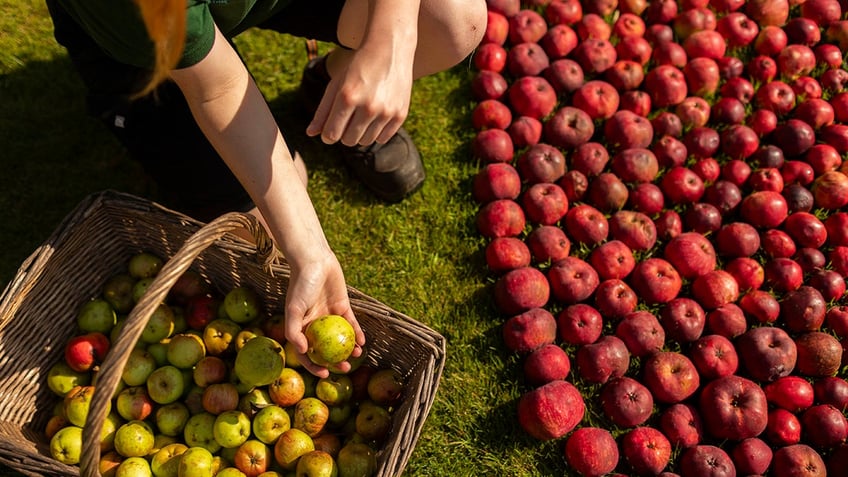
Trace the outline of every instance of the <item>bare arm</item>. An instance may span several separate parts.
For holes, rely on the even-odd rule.
[[[355,326],[359,346],[364,345],[365,338],[351,310],[342,270],[327,241],[304,184],[299,178],[284,139],[265,101],[241,60],[223,36],[216,30],[216,39],[208,56],[191,67],[172,71],[171,76],[183,91],[198,125],[253,199],[271,235],[287,259],[292,269],[291,283],[286,298],[286,336],[302,354],[308,346],[302,329],[308,322],[324,314],[332,313],[344,316]],[[327,370],[307,365],[314,374],[326,375]]]

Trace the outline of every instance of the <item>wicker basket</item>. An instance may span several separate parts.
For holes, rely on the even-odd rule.
[[[101,369],[89,419],[90,429],[100,429],[105,416],[105,406],[120,381],[120,372],[152,311],[183,271],[190,268],[201,273],[221,293],[239,284],[253,287],[269,307],[268,313],[281,311],[290,272],[252,216],[238,212],[225,215],[206,225],[149,201],[114,191],[106,191],[87,197],[60,225],[48,240],[25,261],[0,297],[0,463],[26,475],[98,476],[99,445],[85,445],[79,468],[58,463],[51,456],[43,430],[57,398],[46,386],[46,371],[62,357],[64,344],[75,331],[77,311],[81,303],[97,295],[106,279],[124,269],[130,256],[141,251],[149,251],[169,259],[142,300],[136,305]],[[400,475],[408,462],[434,398],[444,366],[445,340],[440,334],[355,289],[348,288],[352,307],[368,339],[368,364],[397,369],[407,381],[407,395],[396,412],[389,437],[377,455],[379,477]],[[256,245],[229,233],[245,226],[255,237]],[[90,444],[100,439],[86,439]]]

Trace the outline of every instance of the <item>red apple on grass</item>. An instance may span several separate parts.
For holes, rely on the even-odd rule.
[[[473,155],[485,163],[509,163],[513,160],[514,154],[514,145],[511,138],[507,132],[502,129],[496,128],[489,128],[478,132],[472,142],[472,147]]]
[[[502,332],[504,341],[508,349],[519,354],[527,354],[544,345],[554,343],[557,337],[557,324],[556,319],[548,310],[541,308],[535,308],[511,317],[507,319],[503,326]]]
[[[495,273],[502,273],[511,270],[524,267],[529,266],[531,262],[531,253],[525,241],[515,237],[499,237],[491,240],[485,250],[485,256],[487,265],[490,270]]]
[[[700,395],[699,400],[702,412],[710,418],[704,420],[705,428],[713,437],[740,441],[744,439],[757,436],[765,430],[768,420],[768,407],[765,394],[760,386],[753,381],[737,375],[728,375],[708,382],[704,387]]]
[[[625,315],[623,319],[619,321],[615,329],[615,335],[623,341],[632,355],[637,357],[641,357],[649,355],[660,350],[664,347],[665,343],[666,332],[657,317],[651,312],[644,310],[639,310]]]
[[[544,35],[548,28],[545,20],[543,16],[535,10],[528,8],[523,8],[509,17],[509,28],[508,39],[513,45],[525,42],[538,42]]]
[[[715,334],[711,334],[702,336],[695,341],[689,351],[689,356],[701,376],[707,380],[718,378],[736,373],[739,365],[739,358],[733,343],[727,338],[721,335]]]
[[[503,46],[496,43],[486,43],[479,46],[474,54],[474,66],[480,71],[491,71],[499,73],[505,69],[507,60],[507,51]]]
[[[802,438],[804,442],[816,449],[826,451],[844,442],[848,436],[848,420],[839,409],[829,404],[816,404],[804,411],[800,417],[802,429]]]
[[[684,232],[670,240],[663,249],[663,256],[679,273],[685,279],[691,279],[716,269],[716,252],[711,242],[704,235],[693,232]]]
[[[488,238],[492,238],[508,236],[518,236],[524,229],[526,223],[526,219],[523,210],[519,204],[513,200],[507,199],[497,199],[482,206],[478,213],[477,220],[477,225],[478,229],[483,236]]]
[[[478,103],[472,111],[471,121],[474,128],[479,131],[486,129],[500,129],[505,130],[512,121],[512,113],[507,105],[499,100],[495,99],[486,99]]]
[[[609,233],[612,238],[623,242],[634,251],[645,251],[650,249],[655,245],[657,238],[656,227],[651,219],[643,213],[625,209],[613,213],[609,220]]]
[[[781,328],[774,326],[762,326],[750,329],[736,339],[736,348],[746,373],[755,380],[768,383],[791,374],[795,368],[798,354],[797,348],[793,339]]]
[[[736,301],[739,296],[739,289],[738,284],[733,276],[729,273],[723,270],[713,270],[695,278],[691,286],[692,295],[705,309],[710,310]]]
[[[843,349],[839,341],[831,334],[821,331],[810,331],[797,336],[794,341],[797,348],[797,360],[796,369],[799,375],[815,378],[834,376],[841,366]]]
[[[766,442],[757,437],[752,437],[743,440],[735,444],[729,452],[738,473],[742,475],[757,475],[764,474],[768,469],[771,463],[773,456],[773,451]]]
[[[591,245],[602,242],[607,239],[609,232],[609,222],[605,215],[593,206],[586,204],[578,204],[569,209],[565,217],[565,229],[568,235],[574,242]]]
[[[733,477],[737,474],[732,460],[725,450],[717,446],[706,444],[702,444],[690,448],[684,451],[680,458],[680,463],[681,475],[694,476]]]
[[[604,321],[602,316],[598,310],[588,304],[582,303],[578,303],[565,307],[556,317],[558,334],[559,338],[565,343],[572,345],[583,345],[593,343],[601,336],[603,329]]]
[[[798,413],[803,411],[813,405],[815,397],[814,388],[812,384],[806,379],[797,375],[786,375],[766,384],[763,387],[768,402],[772,405],[786,410],[793,413]]]
[[[557,102],[557,93],[552,86],[543,76],[523,76],[514,81],[509,87],[507,93],[510,105],[517,115],[522,116],[528,116],[540,120],[546,117],[555,110]],[[510,125],[508,123],[500,128],[505,129]]]
[[[637,295],[629,285],[623,280],[611,278],[600,282],[594,293],[595,306],[604,316],[614,320],[617,320],[634,311],[639,301]]]
[[[543,128],[542,122],[539,119],[528,116],[519,116],[507,127],[507,132],[512,140],[514,147],[519,149],[538,144],[541,140]]]
[[[640,426],[626,432],[620,439],[621,454],[625,460],[638,475],[659,475],[667,466],[670,460],[672,449],[671,444],[666,436],[656,428],[648,426]]]
[[[576,107],[569,106],[565,106],[558,109],[547,121],[543,123],[543,139],[549,143],[564,150],[570,150],[589,141],[594,134],[595,128],[591,116],[586,112]]]
[[[621,151],[630,149],[645,150],[649,147],[653,140],[653,128],[649,120],[631,111],[625,110],[618,110],[604,123],[604,131],[607,142],[611,145],[614,150]],[[657,175],[655,173],[651,180]]]
[[[607,382],[611,379],[623,376],[626,372],[630,363],[630,354],[623,341],[612,335],[603,335],[593,343],[582,345],[577,351],[575,355],[576,372],[581,379],[590,383],[602,384]]]
[[[537,386],[558,380],[564,380],[568,375],[571,369],[570,360],[567,353],[558,345],[551,343],[542,346],[531,352],[525,359],[523,366],[524,375],[528,383]]]
[[[697,408],[692,403],[677,403],[669,406],[660,412],[658,429],[668,438],[672,446],[686,449],[694,446],[702,442],[703,438],[703,421]]]
[[[557,439],[564,436],[570,432],[580,423],[585,413],[585,404],[579,390],[569,382],[562,380],[557,380],[538,387],[522,395],[518,403],[518,418],[520,426],[532,437],[539,440],[548,440]]]
[[[562,229],[553,225],[543,225],[536,228],[527,235],[526,243],[528,248],[534,261],[538,264],[544,264],[558,261],[567,257],[570,251],[570,242]]]
[[[832,406],[841,411],[845,411],[848,406],[848,381],[842,378],[833,376],[829,376],[817,379],[813,385],[813,389],[815,401],[821,404],[827,404]]]
[[[632,250],[623,242],[619,240],[611,240],[602,244],[593,250],[589,256],[589,262],[597,272],[601,279],[609,279],[613,278],[622,279],[628,276],[635,266],[636,262],[634,258]]]
[[[472,193],[475,199],[478,203],[483,204],[500,199],[507,199],[512,200],[517,199],[521,191],[521,178],[515,167],[508,163],[491,163],[483,166],[481,170],[474,176],[472,186]]]
[[[673,404],[682,402],[694,394],[700,386],[700,377],[692,361],[683,354],[672,351],[661,351],[649,356],[643,365],[642,374],[642,381],[648,388],[654,397],[655,401],[666,404]]]
[[[569,256],[552,264],[547,273],[553,298],[564,304],[572,304],[581,302],[592,296],[600,281],[597,273],[588,263],[576,256]]]
[[[479,101],[490,99],[500,100],[504,95],[508,88],[508,84],[505,78],[498,72],[490,70],[481,70],[473,78],[471,84],[471,90],[473,97]]]
[[[626,185],[618,175],[612,172],[603,172],[590,182],[585,197],[587,202],[596,207],[602,211],[611,213],[622,209],[627,202],[629,195],[629,191]]]
[[[747,330],[747,321],[743,310],[736,304],[729,303],[708,312],[706,318],[706,330],[711,333],[720,335],[729,339],[733,339],[742,334]]]
[[[820,291],[811,286],[803,285],[798,288],[786,293],[780,303],[780,318],[787,331],[794,333],[800,333],[806,331],[815,331],[820,329],[825,320],[827,304]]]
[[[607,474],[615,469],[619,461],[619,452],[617,444],[609,430],[597,427],[581,427],[572,433],[565,442],[565,459],[569,466],[582,476],[601,476]]]
[[[542,76],[547,80],[558,94],[562,94],[571,93],[583,85],[585,76],[582,67],[574,60],[567,58],[562,58],[553,61],[546,70],[542,72]]]
[[[516,160],[516,167],[520,175],[524,181],[530,184],[543,183],[554,183],[565,174],[566,166],[566,162],[563,153],[557,148],[544,142],[541,142],[530,147],[521,153]]]
[[[630,284],[642,300],[649,304],[667,303],[677,296],[682,286],[682,279],[674,267],[666,260],[656,257],[651,257],[636,264],[628,279]]]
[[[513,315],[527,311],[531,309],[543,307],[547,304],[551,290],[545,274],[535,267],[522,267],[507,272],[497,280],[494,286],[494,295],[495,303],[499,310],[506,315]]]
[[[690,298],[678,296],[667,303],[663,306],[660,312],[660,320],[667,337],[682,344],[691,342],[697,340],[701,335],[705,326],[706,320],[706,315],[702,307],[694,300]]]

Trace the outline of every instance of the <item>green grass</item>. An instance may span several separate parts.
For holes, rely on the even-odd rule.
[[[470,156],[470,112],[473,105],[468,84],[473,72],[467,62],[439,75],[420,80],[415,87],[410,117],[406,125],[420,148],[429,176],[422,190],[404,203],[388,206],[376,201],[341,169],[338,156],[324,151],[316,141],[297,134],[296,122],[287,116],[305,59],[303,40],[263,31],[250,31],[237,39],[237,44],[281,123],[305,157],[310,169],[310,192],[329,239],[345,269],[349,284],[439,331],[447,338],[447,363],[434,406],[404,474],[411,476],[543,476],[565,474],[560,442],[540,444],[523,435],[514,416],[516,400],[523,390],[516,359],[507,353],[500,340],[501,319],[492,307],[482,253],[483,240],[473,226],[477,207],[470,195],[471,178],[479,166]],[[108,187],[156,199],[155,190],[102,125],[85,115],[82,88],[63,50],[55,42],[46,8],[40,0],[0,0],[0,122],[0,287],[4,287],[23,262],[84,196]],[[18,475],[0,467],[0,476]]]

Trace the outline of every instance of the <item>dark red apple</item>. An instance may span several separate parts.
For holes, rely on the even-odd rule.
[[[659,428],[668,439],[673,446],[683,449],[687,449],[695,446],[702,442],[703,438],[703,420],[697,408],[692,403],[677,403],[669,406],[661,411],[659,422]]]
[[[505,78],[500,73],[489,70],[481,70],[473,78],[471,84],[471,90],[474,98],[480,101],[491,99],[500,100],[504,95],[508,88],[508,84]]]
[[[736,339],[736,347],[743,368],[752,379],[763,382],[771,382],[792,373],[796,366],[798,351],[793,339],[781,328],[773,326],[762,326],[750,329]]]
[[[680,463],[681,475],[693,476],[728,477],[735,477],[736,471],[732,460],[725,450],[717,446],[705,444],[701,444],[687,449],[681,454]]]
[[[581,345],[593,343],[600,337],[603,327],[603,317],[595,308],[590,305],[583,303],[577,303],[564,308],[556,317],[558,333],[559,338],[566,344],[575,345]]]
[[[593,205],[603,212],[612,213],[623,208],[629,197],[629,191],[627,186],[617,174],[610,172],[603,172],[590,182],[585,197],[587,202]]]
[[[614,151],[625,151],[633,149],[650,152],[646,149],[653,141],[653,128],[649,120],[631,111],[625,110],[618,110],[604,123],[604,131],[607,142]],[[647,180],[641,180],[648,171],[641,171],[640,181],[646,182],[654,179],[657,171],[653,171],[653,175]],[[652,158],[656,163],[656,159],[651,153]],[[627,179],[622,179],[630,183]]]
[[[553,225],[542,225],[532,230],[528,235],[526,239],[526,243],[532,258],[536,263],[541,265],[557,261],[568,256],[570,251],[570,242],[562,229]]]
[[[607,239],[609,232],[609,223],[605,215],[593,206],[586,204],[578,204],[568,210],[565,217],[565,229],[568,235],[574,242],[592,245],[602,242]]]
[[[554,343],[557,337],[557,322],[553,315],[548,311],[542,308],[535,308],[508,318],[502,328],[502,333],[505,344],[510,351],[523,355],[527,354],[544,345]]]
[[[790,258],[782,258],[774,258],[764,264],[764,283],[780,293],[786,293],[799,288],[803,282],[803,270],[797,262]]]
[[[558,94],[564,94],[573,92],[581,86],[584,82],[584,73],[581,67],[576,61],[566,58],[563,58],[552,61],[550,66],[541,74],[551,85]]]
[[[699,276],[693,280],[691,287],[692,295],[704,309],[709,310],[714,309],[726,304],[735,302],[739,297],[739,290],[738,283],[731,274],[723,270],[717,269]]]
[[[613,320],[617,320],[634,311],[638,303],[638,298],[630,286],[624,281],[620,279],[608,279],[600,282],[594,293],[595,307],[606,317]]]
[[[788,331],[795,333],[819,330],[824,323],[827,305],[821,292],[811,286],[803,285],[797,289],[787,292],[780,303],[780,319]]]
[[[653,313],[643,310],[639,310],[626,315],[616,326],[615,331],[615,335],[621,339],[626,345],[632,356],[639,357],[647,356],[662,349],[665,344],[665,330],[657,318]]]
[[[771,463],[773,456],[773,452],[770,446],[764,441],[757,437],[752,437],[743,440],[733,445],[730,454],[737,471],[741,475],[758,475],[765,474]]]
[[[602,73],[613,65],[617,60],[617,53],[614,46],[608,39],[598,38],[587,38],[578,43],[571,56],[581,67],[584,72],[589,75],[594,75]],[[578,35],[580,31],[580,27],[578,24]]]
[[[715,243],[718,254],[727,257],[750,257],[760,249],[760,236],[756,229],[748,223],[742,222],[732,222],[722,226],[715,236]]]
[[[525,378],[529,384],[536,386],[542,385],[553,381],[566,379],[570,371],[570,360],[567,353],[561,347],[556,344],[551,343],[542,346],[531,352],[525,359],[522,369],[523,369]]]
[[[826,465],[820,454],[811,447],[802,443],[782,447],[776,450],[772,462],[772,474],[776,477],[827,477],[827,472]]]
[[[716,252],[711,241],[699,233],[691,232],[685,232],[675,237],[667,243],[663,251],[663,256],[679,273],[685,279],[692,279],[715,269],[716,265]]]
[[[582,345],[577,351],[575,356],[576,370],[581,379],[587,382],[597,384],[603,384],[614,378],[624,376],[630,364],[630,355],[623,341],[612,335],[603,335],[594,343]]]
[[[661,212],[664,208],[665,203],[662,191],[655,183],[648,182],[639,183],[632,187],[628,195],[628,204],[633,210],[649,216],[655,216]]]
[[[676,269],[666,260],[656,257],[651,257],[636,264],[629,278],[631,286],[645,302],[650,304],[667,303],[677,296],[682,286],[682,279]]]
[[[689,356],[701,376],[707,380],[713,379],[728,375],[735,374],[739,365],[739,357],[731,340],[723,336],[717,334],[703,335],[695,341],[689,350]]]
[[[698,97],[704,97],[714,94],[718,89],[721,80],[720,69],[718,63],[714,59],[706,57],[696,57],[687,62],[683,69],[688,89],[688,94]]]
[[[593,250],[589,256],[589,262],[597,272],[600,278],[605,280],[613,278],[620,279],[626,278],[631,272],[635,266],[636,262],[634,258],[632,250],[623,242],[619,240],[611,240],[602,244]]]
[[[543,123],[543,138],[551,144],[564,150],[570,150],[589,141],[593,135],[595,130],[592,118],[584,111],[576,107],[569,106],[565,106],[558,109],[548,120]]]
[[[747,330],[747,321],[743,310],[738,305],[730,303],[722,306],[708,312],[706,318],[706,330],[711,333],[720,335],[732,340]]]
[[[655,401],[665,404],[673,404],[682,402],[694,394],[700,386],[700,377],[693,363],[683,354],[672,351],[661,351],[649,356],[644,362],[642,372],[642,381],[648,388],[654,397]]]
[[[755,382],[737,375],[727,375],[713,380],[706,383],[700,395],[699,400],[702,412],[710,418],[704,420],[705,427],[709,434],[719,439],[727,439],[739,441],[747,438],[756,437],[764,431],[768,422],[768,404],[762,388]]]
[[[538,143],[538,144],[531,146],[520,154],[516,160],[516,167],[523,180],[529,184],[546,183],[554,183],[563,176],[566,170],[566,161],[562,152],[558,148],[543,142]]]
[[[795,337],[798,358],[796,368],[799,375],[815,378],[835,375],[841,366],[842,358],[842,347],[839,341],[831,334],[821,331],[810,331]]]
[[[507,127],[507,132],[512,140],[514,147],[520,149],[538,144],[541,139],[543,127],[542,123],[539,119],[527,116],[519,116],[513,120],[511,124]]]
[[[685,76],[681,70],[674,66],[669,64],[664,64],[651,69],[645,77],[644,89],[651,95],[652,104],[659,108],[676,105],[683,101],[688,95],[688,89]]]
[[[665,197],[673,204],[686,204],[696,202],[703,196],[705,188],[703,181],[695,172],[688,168],[683,166],[675,166],[670,169],[664,174],[660,180],[660,186]]]
[[[514,78],[518,78],[528,76],[539,76],[550,64],[550,59],[545,51],[539,43],[533,42],[525,42],[510,46],[507,55],[507,72]]]
[[[593,294],[600,281],[596,271],[588,263],[576,256],[570,256],[553,263],[547,272],[547,276],[549,281],[552,294],[555,299],[564,304],[572,304],[584,301]]]
[[[635,379],[627,376],[621,376],[609,380],[601,387],[599,395],[601,408],[613,424],[623,427],[632,427],[639,426],[646,422],[653,412],[654,400],[648,388]]]
[[[474,177],[472,187],[473,196],[481,205],[499,199],[509,199],[514,200],[519,196],[521,189],[521,179],[517,170],[510,163],[491,163],[484,166]]]
[[[800,417],[802,428],[802,438],[804,442],[819,450],[826,451],[845,441],[848,436],[848,420],[839,409],[829,404],[816,404],[804,411]]]

